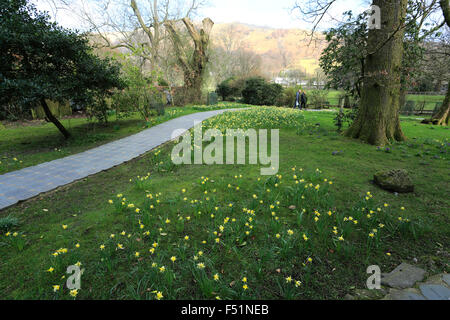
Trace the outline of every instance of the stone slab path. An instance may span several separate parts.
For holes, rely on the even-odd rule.
[[[343,299],[350,300],[437,300],[450,301],[450,274],[443,273],[428,277],[424,280],[428,273],[425,270],[407,263],[403,263],[388,274],[382,274],[381,283],[384,287],[378,290],[359,289],[355,289],[351,294],[347,294]]]
[[[215,111],[201,112],[180,117],[163,123],[136,134],[101,146],[84,152],[5,174],[0,176],[0,210],[4,209],[21,201],[29,199],[41,194],[111,168],[138,157],[171,140],[174,130],[184,129],[176,137],[180,136],[194,126],[196,122],[205,120],[228,111],[235,111],[243,109],[226,109]]]
[[[419,283],[413,287],[404,289],[398,289],[392,288],[387,296],[382,299],[385,300],[435,300],[450,301],[450,274],[439,274],[434,276],[430,277],[424,282]]]

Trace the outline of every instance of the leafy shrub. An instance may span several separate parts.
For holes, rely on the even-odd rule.
[[[99,122],[103,123],[107,123],[108,117],[108,111],[110,111],[110,105],[106,102],[106,97],[94,96],[91,103],[86,109],[86,114],[89,121],[92,121],[93,118],[96,118]]]
[[[138,112],[143,119],[148,119],[156,111],[157,115],[164,115],[164,105],[162,93],[158,90],[154,84],[155,80],[159,81],[163,80],[155,73],[145,76],[137,66],[129,62],[125,62],[122,69],[123,77],[127,85],[125,89],[116,91],[112,98],[112,108],[119,114],[123,116],[129,115],[133,112]],[[108,108],[106,105],[95,107],[97,112],[101,112]]]
[[[116,117],[122,119],[131,117],[133,110],[132,106],[135,102],[133,99],[134,97],[129,90],[126,90],[118,92],[112,96],[112,100],[111,105],[115,112]]]
[[[7,217],[0,218],[0,231],[5,232],[9,231],[10,230],[14,227],[17,227],[19,224],[19,220],[16,218],[11,216],[7,216]]]
[[[173,88],[173,102],[175,106],[186,106],[190,104],[205,104],[206,100],[206,97],[201,99],[201,101],[196,101],[198,100],[197,95],[197,93],[195,89],[183,87],[179,87],[177,88]]]
[[[231,78],[224,81],[217,86],[216,93],[221,97],[223,101],[227,101],[228,97],[230,97],[233,93],[232,87],[231,87],[230,83],[232,79],[233,78]]]
[[[277,106],[292,107],[294,107],[297,93],[301,88],[301,86],[296,86],[294,87],[289,87],[284,89],[282,94],[277,100]]]
[[[337,132],[341,132],[345,124],[351,125],[356,118],[358,114],[359,109],[357,105],[356,105],[349,111],[345,111],[341,109],[340,109],[338,113],[335,117],[334,119],[334,123],[337,128]]]
[[[156,92],[152,91],[147,93],[145,96],[144,104],[141,115],[147,114],[151,115],[152,111],[156,112],[156,115],[161,116],[165,115],[165,105],[163,101],[163,97],[159,94]]]
[[[11,103],[3,105],[0,109],[0,120],[15,121],[28,118],[30,117],[30,114],[18,103]]]
[[[169,87],[169,83],[163,78],[161,76],[159,77],[158,78],[158,86],[165,87]]]
[[[325,104],[327,100],[328,95],[328,91],[324,90],[313,90],[309,92],[309,96],[310,106],[311,104],[313,108],[316,108],[321,109]]]
[[[241,78],[235,78],[233,77],[226,80],[219,84],[216,90],[216,93],[221,97],[223,101],[235,101],[235,98],[240,97],[245,86],[245,79]]]
[[[120,66],[115,60],[108,58],[101,58],[94,53],[87,36],[71,30],[65,29],[50,21],[49,15],[39,11],[29,1],[21,0],[1,1],[0,41],[2,45],[0,95],[0,110],[5,105],[17,105],[21,108],[9,108],[8,113],[13,111],[20,112],[14,116],[19,118],[24,114],[30,115],[32,109],[41,104],[47,112],[49,121],[53,122],[66,139],[71,135],[57,119],[48,105],[48,100],[65,104],[67,113],[71,111],[66,102],[71,100],[75,105],[98,107],[102,109],[93,116],[98,114],[104,122],[104,103],[96,103],[98,99],[103,99],[111,94],[113,88],[123,88],[124,84],[120,76]]]
[[[242,93],[244,103],[254,105],[269,105],[267,106],[275,105],[282,94],[283,89],[282,85],[265,82],[267,81],[262,78],[257,77],[246,80],[244,89]]]

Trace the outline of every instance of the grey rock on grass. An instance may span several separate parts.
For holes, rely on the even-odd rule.
[[[390,273],[386,274],[382,274],[381,283],[383,285],[390,286],[388,287],[399,289],[403,289],[413,287],[415,283],[423,280],[426,274],[426,271],[420,268],[415,267],[406,263],[402,263]]]
[[[374,182],[378,185],[383,189],[393,192],[402,193],[409,193],[414,192],[414,186],[411,180],[407,171],[405,170],[395,170],[383,171],[377,172],[374,176]]]

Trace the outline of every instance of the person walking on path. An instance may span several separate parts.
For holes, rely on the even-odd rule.
[[[172,96],[170,92],[166,89],[165,91],[164,89],[164,92],[166,96],[167,106],[172,105]]]
[[[296,98],[294,106],[294,109],[299,108],[300,108],[300,104],[301,90],[298,90],[296,94]]]
[[[301,95],[300,98],[301,104],[300,109],[305,109],[307,105],[307,96],[305,92],[303,91],[301,91]]]

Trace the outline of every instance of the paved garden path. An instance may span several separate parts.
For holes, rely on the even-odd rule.
[[[214,111],[202,112],[184,116],[171,120],[128,137],[101,146],[87,151],[49,162],[44,163],[5,174],[0,176],[0,210],[48,191],[111,168],[133,159],[171,140],[173,131],[184,128],[185,132],[179,132],[178,137],[194,126],[196,121],[202,121],[228,111],[234,111],[243,109],[226,109]]]

